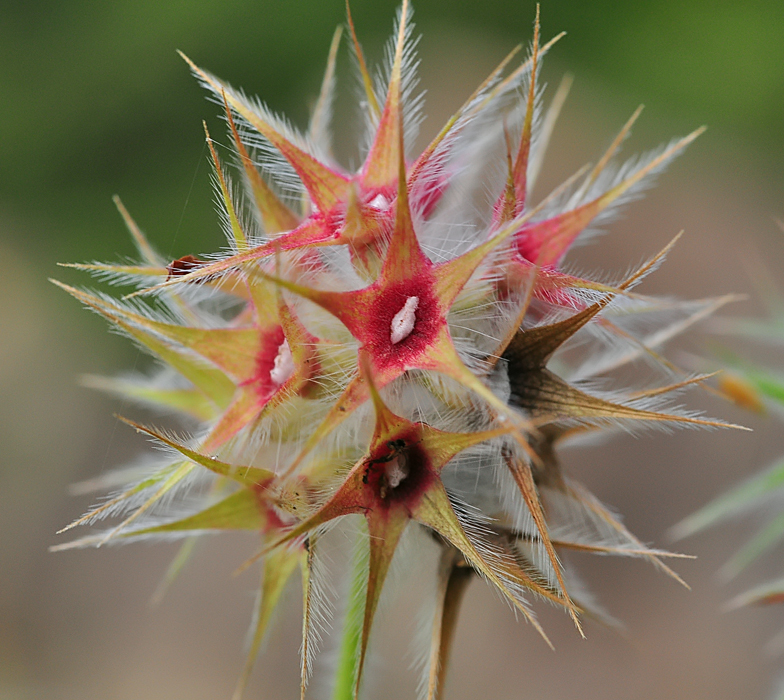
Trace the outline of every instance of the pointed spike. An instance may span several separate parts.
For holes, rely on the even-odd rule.
[[[656,267],[669,253],[674,247],[683,235],[683,231],[679,231],[671,240],[660,252],[655,255],[648,261],[639,267],[639,269],[618,285],[618,290],[625,291],[630,289],[647,274],[656,268]]]
[[[283,279],[278,272],[275,277],[257,269],[255,274],[308,300],[320,306],[341,321],[355,337],[362,334],[363,324],[362,326],[363,316],[367,311],[367,302],[370,294],[365,290],[347,291],[336,291],[320,290]]]
[[[597,323],[608,330],[636,346],[636,349],[629,352],[625,357],[621,357],[612,363],[612,367],[607,366],[601,371],[605,372],[612,368],[616,368],[644,354],[648,356],[669,370],[674,374],[683,373],[677,366],[638,338],[610,321],[606,318],[599,318]],[[709,391],[714,391],[709,387],[705,387]]]
[[[553,604],[569,610],[569,606],[559,587],[546,580],[546,575],[538,568],[520,551],[518,544],[525,543],[530,545],[539,540],[528,537],[517,537],[513,532],[506,532],[502,530],[489,536],[489,543],[498,548],[503,560],[503,571],[512,580],[529,589],[539,597]],[[573,603],[575,599],[571,599],[573,608],[576,613],[582,614],[583,610]]]
[[[58,535],[68,531],[91,520],[110,509],[144,490],[157,484],[178,468],[185,463],[174,463],[139,482],[119,495],[103,503],[99,506],[88,511],[87,513],[56,532]]]
[[[278,288],[277,295],[278,316],[286,341],[289,345],[291,353],[296,365],[304,364],[315,355],[315,346],[322,341],[310,333],[302,322],[292,311]]]
[[[298,227],[286,234],[255,248],[197,268],[185,275],[179,276],[154,286],[125,295],[122,299],[127,300],[138,296],[160,291],[172,286],[191,283],[218,275],[252,262],[272,257],[275,252],[342,243],[330,232],[325,231],[323,224],[319,220],[305,219]]]
[[[537,326],[517,333],[507,347],[505,353],[522,367],[529,368],[543,368],[556,350],[599,313],[612,301],[614,294],[608,294],[605,298],[562,321],[543,326]],[[663,259],[683,234],[679,233],[667,246],[616,287],[618,292],[623,292],[629,289]]]
[[[634,400],[642,398],[649,398],[672,392],[696,384],[700,384],[722,373],[721,369],[711,373],[703,374],[683,380],[679,382],[661,387],[635,392],[630,395],[630,399]]]
[[[513,403],[532,414],[533,424],[539,427],[561,419],[612,420],[626,420],[662,422],[696,425],[707,427],[723,427],[749,430],[744,427],[711,420],[645,410],[595,397],[585,393],[564,381],[546,369],[534,369],[517,373],[513,369],[510,373]]]
[[[273,234],[295,229],[299,223],[299,217],[293,212],[280,200],[255,166],[238,132],[225,92],[221,92],[227,119],[240,160],[253,192],[255,202],[260,214],[266,234]]]
[[[52,280],[57,285],[85,304],[125,330],[130,325],[140,328],[143,332],[155,334],[170,342],[188,349],[200,355],[237,381],[242,381],[252,376],[255,370],[259,331],[254,328],[223,328],[211,329],[190,327],[156,321],[134,312],[109,303],[95,296]],[[136,332],[128,331],[137,339],[149,346]]]
[[[343,200],[349,180],[342,175],[326,166],[302,149],[294,144],[275,129],[255,111],[249,108],[245,102],[237,97],[219,81],[198,67],[184,53],[178,52],[198,78],[218,95],[225,93],[228,102],[232,108],[245,119],[281,153],[296,171],[314,204],[322,212],[330,211],[333,207]]]
[[[149,427],[144,426],[118,415],[118,419],[135,429],[176,450],[193,462],[205,467],[216,474],[227,477],[249,487],[266,486],[276,477],[273,472],[255,467],[239,466],[227,463],[200,453],[184,446]]]
[[[648,558],[664,557],[668,558],[687,559],[696,559],[696,556],[656,549],[652,549],[645,547],[634,549],[636,548],[627,547],[616,545],[595,545],[559,539],[551,540],[555,546],[577,551],[624,556],[640,556]]]
[[[705,131],[705,127],[701,127],[670,147],[643,167],[637,170],[624,180],[591,202],[583,206],[591,207],[594,211],[592,218],[607,207],[615,200],[641,181],[654,170],[676,155]],[[630,120],[636,119],[639,109]]]
[[[522,46],[517,46],[479,87],[447,123],[420,156],[412,169],[411,184],[417,179],[423,171],[425,166],[439,146],[453,130],[455,126],[463,116],[470,116],[478,114],[499,95],[506,91],[519,77],[523,73],[531,67],[531,62],[530,58],[523,63],[508,76],[497,84],[485,97],[480,103],[474,104],[480,94],[503,70],[516,53],[520,50]],[[561,32],[541,48],[539,55],[543,56],[555,43],[565,36],[567,32]]]
[[[266,558],[264,563],[258,604],[254,618],[254,631],[245,666],[234,693],[232,700],[241,700],[245,688],[252,671],[261,646],[268,630],[272,615],[290,578],[299,563],[301,556],[297,550],[293,552],[286,549],[281,549],[272,553]]]
[[[417,521],[437,532],[461,552],[474,568],[494,584],[536,629],[548,645],[553,648],[552,644],[531,612],[481,556],[467,535],[454,510],[445,489],[439,481],[430,487],[412,514]]]
[[[158,389],[153,385],[117,378],[113,378],[96,375],[83,375],[79,382],[83,386],[134,401],[141,404],[180,412],[191,416],[200,421],[212,421],[216,416],[216,408],[203,393],[195,389]]]
[[[508,426],[492,430],[462,433],[448,432],[434,429],[424,423],[419,425],[422,433],[422,443],[431,459],[433,470],[439,473],[447,463],[459,453],[481,443],[507,435],[513,428]]]
[[[504,133],[506,148],[506,154],[507,176],[505,186],[495,205],[494,222],[503,224],[515,218],[519,212],[515,187],[514,166],[512,155],[512,146],[506,123],[504,120]]]
[[[327,145],[329,141],[328,130],[329,126],[327,122],[330,110],[335,77],[335,68],[339,46],[343,31],[343,27],[339,25],[334,32],[328,55],[327,64],[318,99],[313,109],[309,127],[309,134],[314,143]],[[326,151],[332,150],[327,147]]]
[[[166,266],[160,266],[154,267],[146,265],[116,265],[100,263],[58,263],[58,266],[81,270],[91,272],[98,272],[149,277],[165,277],[168,273]]]
[[[387,281],[406,279],[420,273],[433,269],[432,263],[421,249],[414,227],[409,203],[403,140],[402,111],[398,115],[399,122],[397,134],[398,140],[397,163],[397,198],[394,229],[387,251],[382,270],[381,277]]]
[[[371,628],[383,586],[393,557],[401,536],[409,521],[407,513],[402,509],[397,512],[393,511],[376,516],[371,512],[366,516],[368,527],[370,553],[366,591],[366,597],[355,683],[354,696],[358,698],[367,651]]]
[[[260,509],[258,499],[255,493],[247,489],[241,489],[199,512],[187,517],[160,525],[124,533],[122,537],[131,537],[148,534],[206,530],[245,530],[258,531],[266,524],[266,517]]]
[[[685,148],[704,132],[707,128],[703,126],[697,129],[671,146],[645,166],[607,193],[604,197],[614,199],[640,181],[653,170],[661,165]]]
[[[373,119],[378,120],[381,114],[381,110],[379,106],[373,86],[373,82],[367,67],[362,49],[357,37],[350,9],[350,1],[346,0],[346,8],[348,24],[364,88],[369,110]]]
[[[417,159],[412,168],[409,178],[409,187],[413,188],[423,170],[430,160],[438,147],[451,132],[462,116],[466,113],[477,98],[503,71],[508,64],[521,49],[522,45],[518,44],[477,88],[454,115],[450,118],[441,130]]]
[[[380,118],[374,141],[367,156],[362,175],[362,183],[367,189],[393,187],[399,176],[399,163],[404,157],[402,133],[403,129],[401,82],[401,75],[408,9],[408,0],[403,0],[394,57],[384,108]],[[405,165],[403,178],[405,182]]]
[[[279,299],[281,288],[269,280],[260,277],[251,269],[245,280],[245,285],[252,308],[252,314],[254,321],[254,325],[261,329],[272,329],[282,324]]]
[[[360,375],[365,381],[369,395],[374,406],[375,414],[374,442],[382,435],[388,435],[401,425],[403,421],[391,411],[383,400],[381,396],[374,380],[372,368],[368,357],[366,353],[361,353],[359,358],[360,362]]]
[[[480,112],[491,102],[517,81],[520,76],[532,67],[532,57],[529,58],[491,90],[481,103],[471,110],[471,114],[476,114]],[[540,57],[544,56],[554,44],[566,35],[565,31],[555,36],[543,46],[541,48],[538,53]]]
[[[311,639],[313,600],[313,564],[315,537],[311,537],[306,542],[304,547],[305,553],[301,560],[300,568],[301,572],[303,604],[300,685],[300,700],[305,700],[305,696],[311,664],[311,656],[310,643]]]
[[[219,184],[224,205],[228,214],[231,226],[232,234],[238,252],[245,252],[248,248],[248,242],[247,237],[240,224],[221,165],[207,126],[206,121],[202,121],[206,137],[206,141],[210,151],[216,176]]]
[[[158,268],[163,267],[163,261],[151,246],[146,237],[128,212],[118,195],[114,195],[112,199],[124,220],[125,224],[131,234],[138,249],[143,258],[150,266]]]
[[[54,280],[50,279],[52,283],[64,290],[86,305],[98,312],[108,320],[127,333],[132,338],[170,365],[203,392],[216,406],[221,407],[228,405],[234,392],[235,386],[229,378],[220,370],[207,368],[161,341],[153,334],[124,320],[119,314],[123,310],[111,309],[99,298]]]
[[[527,181],[528,164],[531,142],[536,92],[536,82],[539,56],[540,10],[539,4],[537,4],[531,62],[531,73],[526,110],[521,138],[513,170],[513,178],[515,190],[517,209],[516,213],[521,212],[525,206],[528,188]]]
[[[544,513],[529,465],[521,460],[515,458],[510,455],[505,455],[505,461],[513,477],[535,523],[541,543],[544,547],[553,569],[560,588],[560,591],[570,615],[581,636],[585,636],[574,605],[567,590],[559,560],[549,534]]]
[[[573,498],[629,541],[640,549],[645,549],[645,545],[626,528],[620,520],[586,489],[580,485],[573,482],[567,487],[567,494]],[[690,589],[689,585],[673,570],[654,556],[650,556],[649,560],[654,566],[678,582],[686,588]]]
[[[152,506],[158,502],[173,488],[181,481],[192,472],[194,465],[190,463],[186,463],[181,465],[165,478],[157,491],[140,506],[128,517],[124,519],[121,523],[100,538],[97,546],[101,546],[110,540],[118,536],[120,532],[126,528],[144,513],[148,511]]]
[[[589,175],[583,188],[585,192],[594,183],[603,171],[628,135],[632,127],[642,112],[644,105],[639,105],[635,111],[627,121],[622,128],[605,153],[600,159]]]
[[[542,124],[538,132],[538,146],[529,163],[527,188],[529,193],[532,192],[537,181],[548,145],[556,123],[562,108],[567,98],[573,82],[573,75],[565,74],[562,78],[551,103],[546,113]]]
[[[638,169],[620,183],[591,201],[563,214],[529,226],[525,233],[530,242],[525,244],[530,251],[523,254],[531,259],[535,258],[542,265],[556,264],[577,237],[594,218],[614,201],[641,181],[654,170],[673,157],[706,130],[702,127],[676,143],[643,167]],[[609,150],[596,167],[604,168],[606,164],[605,159],[610,157],[617,145],[640,112],[639,107]],[[582,188],[586,192],[591,178],[599,175],[595,168]]]
[[[548,251],[543,255],[542,264],[553,264],[557,262],[573,241],[592,220],[618,197],[640,181],[653,169],[672,156],[697,136],[691,135],[661,156],[604,194],[578,208],[542,223],[541,230],[548,229]],[[642,104],[633,114],[606,152],[591,172],[581,188],[581,192],[586,193],[607,165],[643,109]]]

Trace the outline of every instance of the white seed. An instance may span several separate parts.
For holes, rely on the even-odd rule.
[[[377,194],[369,203],[370,207],[380,211],[385,210],[389,207],[390,201],[382,194]]]
[[[270,377],[272,381],[276,386],[280,386],[288,380],[294,372],[295,366],[290,348],[287,340],[285,340],[278,348],[277,354],[274,361],[273,367],[270,371]]]
[[[396,313],[392,321],[392,329],[389,338],[393,345],[407,338],[414,329],[414,325],[416,322],[416,311],[419,304],[419,297],[408,297],[402,309]]]
[[[386,466],[386,473],[388,486],[393,489],[397,487],[408,475],[408,469],[404,458],[400,456],[395,456]]]

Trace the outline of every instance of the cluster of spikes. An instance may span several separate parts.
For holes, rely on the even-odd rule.
[[[98,481],[111,495],[67,528],[113,518],[113,526],[57,548],[152,539],[185,539],[166,580],[174,578],[202,534],[230,530],[255,533],[261,541],[241,569],[261,565],[260,596],[252,628],[249,658],[235,697],[241,695],[284,588],[301,571],[303,618],[301,692],[304,697],[316,648],[333,607],[343,616],[343,637],[333,697],[358,697],[375,618],[391,565],[406,567],[397,551],[416,552],[419,570],[432,573],[429,644],[424,663],[423,696],[441,698],[458,607],[467,583],[478,574],[545,638],[530,602],[540,598],[566,611],[582,635],[582,616],[610,620],[562,561],[570,550],[643,558],[680,581],[662,559],[673,554],[644,545],[595,497],[561,471],[559,447],[622,427],[722,425],[671,405],[672,395],[707,378],[684,373],[658,353],[664,343],[730,300],[725,298],[680,302],[641,295],[633,290],[660,264],[675,241],[619,282],[600,282],[570,273],[562,263],[568,250],[696,137],[699,131],[620,167],[611,164],[639,109],[593,168],[587,166],[534,206],[529,201],[550,133],[569,86],[564,81],[544,113],[537,77],[543,56],[560,37],[540,43],[538,12],[529,56],[515,67],[516,49],[503,60],[415,159],[406,154],[418,124],[423,100],[415,95],[417,66],[410,6],[403,0],[384,70],[371,77],[349,14],[348,27],[362,90],[360,109],[367,133],[361,168],[349,173],[332,158],[328,131],[340,28],[334,36],[323,85],[306,133],[300,133],[261,105],[184,59],[226,114],[229,153],[241,181],[236,187],[208,133],[218,203],[230,250],[213,258],[163,259],[116,200],[142,259],[137,264],[73,264],[114,283],[137,287],[120,300],[56,283],[162,362],[154,377],[88,378],[89,385],[191,420],[198,426],[186,439],[126,421],[162,447],[156,457]],[[326,584],[336,529],[355,538],[354,573],[347,585]],[[611,388],[612,376],[631,365],[646,384],[633,390]]]

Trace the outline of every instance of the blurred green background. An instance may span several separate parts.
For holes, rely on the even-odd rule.
[[[111,417],[119,405],[76,386],[80,372],[113,372],[147,364],[127,342],[106,332],[105,325],[45,281],[51,275],[75,284],[87,279],[55,265],[57,261],[118,260],[134,251],[110,197],[117,193],[160,251],[173,257],[217,249],[223,242],[214,213],[201,120],[222,140],[218,108],[207,102],[175,49],[304,125],[318,89],[333,28],[346,18],[341,0],[134,2],[5,0],[0,5],[0,602],[0,699],[59,698],[228,698],[239,670],[254,581],[228,576],[246,550],[213,544],[186,574],[165,605],[152,614],[147,603],[173,550],[163,545],[49,555],[56,531],[90,504],[67,496],[67,485],[133,458],[142,445]],[[577,78],[543,174],[542,193],[601,152],[639,102],[647,105],[626,153],[639,152],[707,123],[709,129],[643,201],[630,207],[608,237],[573,258],[582,269],[625,270],[685,228],[688,236],[646,291],[694,297],[755,290],[748,277],[759,259],[782,281],[784,248],[772,219],[784,213],[784,10],[781,0],[750,2],[639,2],[556,0],[542,4],[543,36],[569,32],[547,58],[543,77],[553,86],[567,69]],[[474,586],[459,634],[450,698],[472,698],[752,698],[764,693],[778,663],[764,660],[761,646],[784,617],[751,611],[721,617],[717,607],[736,589],[716,586],[711,576],[743,534],[727,531],[686,544],[701,559],[678,567],[696,590],[687,594],[637,562],[580,561],[605,604],[630,626],[625,640],[593,627],[583,643],[561,619],[544,614],[559,650],[553,656],[480,585]],[[569,457],[573,472],[619,509],[642,539],[664,544],[666,528],[781,450],[776,424],[701,398],[710,413],[754,426],[754,436],[725,433],[623,438],[607,449]],[[421,0],[414,5],[428,99],[423,136],[431,134],[513,45],[530,41],[534,2]],[[296,684],[297,617],[289,615],[247,697],[294,697]],[[398,3],[354,0],[354,20],[369,58],[379,59]],[[378,698],[413,697],[412,673],[388,658],[376,662]],[[338,150],[346,162],[353,160],[351,110],[341,105]],[[339,63],[340,103],[352,101],[355,86],[345,45]],[[392,634],[383,642],[404,657],[406,644]],[[737,313],[756,313],[760,307],[752,300]]]

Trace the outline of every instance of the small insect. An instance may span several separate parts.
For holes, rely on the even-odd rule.
[[[183,276],[206,264],[206,261],[200,260],[192,255],[186,255],[171,262],[166,268],[168,272],[167,280],[173,278],[171,277]]]
[[[375,465],[384,464],[384,468],[378,479],[379,493],[380,499],[385,499],[390,489],[395,489],[408,475],[408,459],[406,454],[407,442],[403,439],[395,439],[386,443],[390,451],[387,454],[368,461],[362,480],[365,485],[369,484],[369,476]]]

